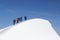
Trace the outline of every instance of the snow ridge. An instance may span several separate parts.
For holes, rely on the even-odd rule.
[[[17,25],[10,26],[7,28],[1,30],[0,33],[1,31],[0,38],[2,40],[60,40],[60,38],[58,34],[56,33],[51,24],[48,20],[42,19],[37,19],[39,18],[35,19],[32,19],[21,23],[15,24]],[[3,30],[4,30],[4,31],[3,32]]]

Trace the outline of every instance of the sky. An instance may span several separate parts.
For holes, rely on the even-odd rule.
[[[28,19],[39,18],[45,19],[49,21],[51,22],[49,23],[51,23],[53,27],[60,36],[60,0],[0,0],[0,28],[4,28],[10,25],[14,25],[11,23],[13,23],[13,19],[15,19],[22,16],[24,19],[24,16],[27,16]]]

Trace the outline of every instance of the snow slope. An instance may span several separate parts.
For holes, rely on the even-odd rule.
[[[42,19],[33,19],[26,21],[12,26],[10,26],[1,30],[0,31],[0,40],[60,40],[59,38],[60,38],[53,28],[49,21]]]

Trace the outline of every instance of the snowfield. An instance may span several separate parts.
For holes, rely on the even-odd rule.
[[[21,23],[19,23],[15,25],[10,26],[6,28],[0,30],[0,40],[60,40],[60,38],[58,34],[56,33],[51,24],[48,20],[40,19],[32,19]]]

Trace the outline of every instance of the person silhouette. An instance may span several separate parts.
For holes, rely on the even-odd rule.
[[[22,21],[22,17],[18,18],[17,19],[17,23],[21,22]]]
[[[20,17],[20,22],[22,22],[22,17]]]
[[[25,15],[24,20],[27,20],[27,17]]]
[[[14,26],[16,22],[16,21],[14,18],[13,23]]]
[[[19,23],[19,18],[17,18],[17,23]]]

